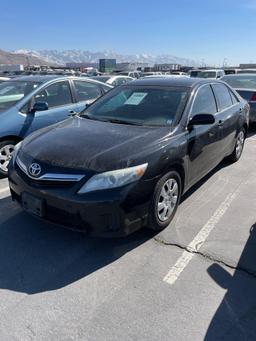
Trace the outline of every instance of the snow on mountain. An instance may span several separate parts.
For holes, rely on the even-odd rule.
[[[59,64],[64,65],[67,63],[79,63],[84,62],[97,63],[100,58],[115,58],[119,62],[136,62],[147,63],[150,65],[157,63],[175,63],[179,64],[186,65],[196,66],[196,61],[186,58],[182,58],[167,54],[154,56],[150,54],[145,53],[133,55],[127,55],[119,54],[113,51],[109,51],[95,52],[83,50],[46,50],[36,50],[20,49],[13,52],[19,54],[23,54],[35,57],[42,59],[49,63]]]

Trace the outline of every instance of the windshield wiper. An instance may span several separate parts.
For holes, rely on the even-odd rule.
[[[123,120],[111,118],[97,118],[97,117],[86,114],[81,114],[80,116],[87,119],[99,121],[114,123],[119,124],[124,124],[131,125],[142,126],[143,124],[138,122],[134,122]]]
[[[84,118],[92,120],[101,121],[106,122],[109,120],[97,118],[93,116],[91,116],[87,114],[82,114],[80,115],[83,119]]]
[[[124,120],[114,119],[108,119],[108,121],[112,123],[123,124],[132,125],[141,126],[144,124],[137,122],[133,122]]]

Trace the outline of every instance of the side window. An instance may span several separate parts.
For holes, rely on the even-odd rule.
[[[194,101],[192,109],[192,117],[196,115],[197,114],[204,114],[202,113],[211,114],[215,114],[217,111],[216,102],[211,88],[210,85],[206,85],[199,89],[199,90],[196,95],[195,101]]]
[[[50,110],[51,107],[52,108],[69,104],[73,103],[72,102],[72,98],[69,83],[70,82],[64,81],[60,82],[58,82],[51,85],[50,85],[36,94],[34,97],[34,102],[47,102]]]
[[[84,81],[76,80],[74,80],[74,85],[76,90],[77,98],[77,99],[79,102],[84,101],[96,99],[102,95],[100,87],[96,84]]]
[[[231,98],[229,90],[224,84],[214,84],[213,87],[213,89],[217,99],[218,106],[221,111],[224,110],[229,107],[233,105]]]
[[[232,101],[233,104],[235,104],[239,102],[237,98],[231,90],[229,90]]]

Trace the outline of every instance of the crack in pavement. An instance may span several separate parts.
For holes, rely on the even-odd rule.
[[[170,246],[176,247],[182,250],[192,254],[198,255],[206,259],[223,265],[233,270],[237,270],[243,272],[248,275],[256,279],[256,272],[254,272],[242,267],[229,264],[223,260],[207,253],[185,246],[187,245],[183,245],[173,242],[167,242],[159,238],[155,237],[154,236],[153,240],[161,245]]]

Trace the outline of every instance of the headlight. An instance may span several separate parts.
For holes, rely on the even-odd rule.
[[[133,167],[117,170],[107,172],[95,175],[86,182],[81,188],[78,192],[78,194],[83,194],[89,192],[100,190],[115,188],[119,187],[138,181],[144,174],[147,168],[148,164],[146,163],[141,165]]]
[[[22,141],[21,141],[15,145],[14,150],[11,156],[11,161],[13,165],[14,165],[18,152],[22,144]]]

